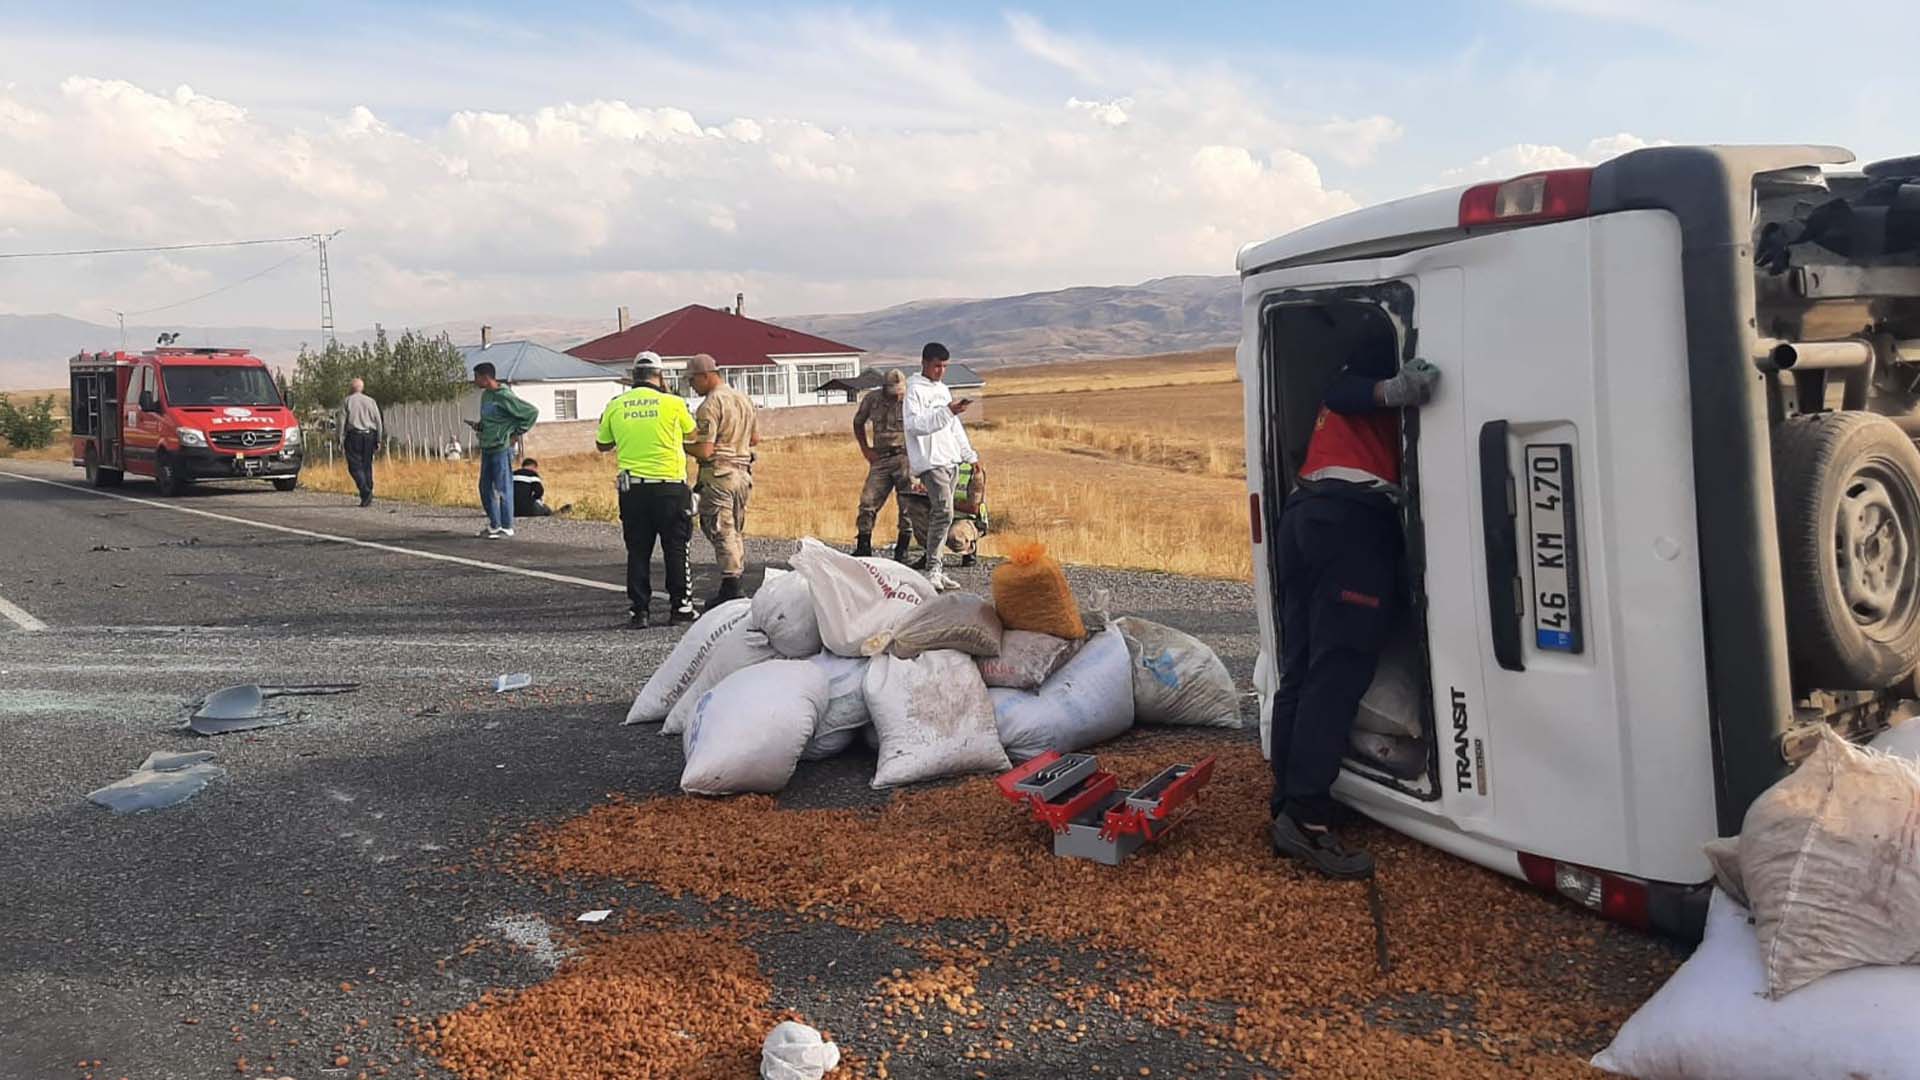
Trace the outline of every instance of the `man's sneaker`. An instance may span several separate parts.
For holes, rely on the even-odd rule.
[[[647,629],[650,625],[649,613],[645,611],[634,611],[630,610],[627,628],[637,630]]]
[[[514,529],[507,527],[497,530],[497,538],[512,538],[515,534]]]
[[[951,591],[960,588],[960,584],[942,571],[935,571],[928,576],[929,583],[939,592]]]
[[[691,623],[697,620],[698,614],[689,601],[673,609],[669,617],[669,625],[677,625]]]
[[[369,507],[373,501],[373,497],[370,495],[362,495],[359,500],[359,506],[363,508]]]
[[[477,535],[484,538],[496,538],[499,531],[497,527],[489,525],[481,529]]]
[[[1366,852],[1348,849],[1331,830],[1307,830],[1284,813],[1274,820],[1270,828],[1270,837],[1275,853],[1304,862],[1328,877],[1344,880],[1364,879],[1373,876],[1375,860]]]

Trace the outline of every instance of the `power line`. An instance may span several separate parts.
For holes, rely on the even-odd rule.
[[[310,235],[277,238],[128,247],[57,251],[25,252],[0,252],[0,259],[66,257],[96,255],[157,252],[268,245],[312,241],[314,236]]]
[[[247,277],[234,281],[208,292],[179,301],[146,309],[121,312],[115,312],[122,317],[130,315],[137,316],[168,310],[206,299],[263,277],[305,256],[306,252],[302,251],[295,254]]]

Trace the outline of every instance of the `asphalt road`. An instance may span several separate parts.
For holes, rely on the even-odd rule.
[[[440,1075],[393,1027],[393,1016],[456,1010],[489,987],[525,985],[551,970],[525,949],[468,947],[531,914],[564,926],[586,903],[476,866],[474,852],[530,823],[563,819],[618,791],[636,798],[676,791],[679,749],[647,729],[618,727],[633,693],[678,636],[671,630],[627,631],[617,527],[552,519],[524,522],[514,541],[482,540],[476,512],[378,504],[363,511],[345,497],[247,487],[204,487],[171,501],[135,480],[107,496],[79,486],[77,469],[0,460],[0,963],[0,1077],[354,1076],[368,1067]],[[909,955],[899,944],[822,925],[781,929],[754,943],[782,1004],[829,1016]],[[1111,589],[1114,607],[1203,635],[1245,683],[1256,646],[1250,591],[1242,585],[1149,574],[1073,571],[1076,590]],[[303,717],[291,726],[206,740],[178,730],[188,705],[219,685],[359,681],[354,694],[290,700]],[[214,749],[226,774],[187,803],[159,812],[118,817],[87,803],[85,793],[126,775],[152,751]],[[1108,1037],[1070,1062],[1006,1061],[992,1075],[1063,1075],[1196,1059],[1162,1030],[1112,1017]],[[858,756],[800,766],[787,801],[807,805],[872,803],[871,758]],[[895,1061],[894,1076],[948,1076],[951,1063]],[[710,551],[695,539],[696,593],[712,592]],[[530,672],[531,689],[495,695],[490,682],[504,672]],[[791,542],[754,542],[754,566],[783,561]],[[629,904],[688,909],[639,890]],[[984,592],[984,569],[955,575]],[[829,970],[821,957],[858,957]]]

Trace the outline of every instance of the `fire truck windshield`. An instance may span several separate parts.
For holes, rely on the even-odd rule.
[[[168,404],[174,406],[277,406],[283,403],[269,372],[263,368],[232,366],[182,366],[168,365],[162,369]]]

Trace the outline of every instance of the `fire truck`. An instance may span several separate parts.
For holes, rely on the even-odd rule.
[[[193,481],[253,479],[268,480],[281,492],[295,489],[303,459],[302,432],[266,365],[245,349],[165,347],[142,352],[82,352],[70,360],[73,465],[84,468],[89,483],[97,487],[116,486],[128,475],[152,478],[164,496],[178,495]]]

